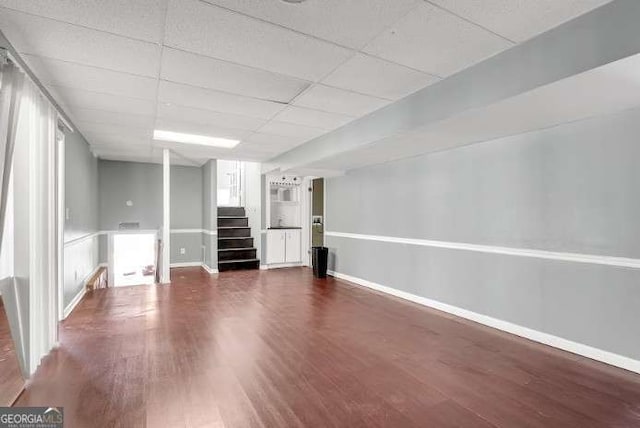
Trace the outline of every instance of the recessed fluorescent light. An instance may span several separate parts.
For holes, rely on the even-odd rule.
[[[160,130],[154,130],[154,140],[177,142],[181,143],[202,145],[214,147],[229,148],[235,147],[240,141],[236,140],[214,137],[192,134],[182,133]]]

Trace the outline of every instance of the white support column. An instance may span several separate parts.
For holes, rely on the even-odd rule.
[[[162,237],[162,260],[161,283],[170,283],[170,153],[169,149],[163,149],[163,214]]]

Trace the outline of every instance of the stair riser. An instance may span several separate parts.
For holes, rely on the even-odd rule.
[[[253,247],[253,238],[237,238],[239,239],[223,240],[218,240],[218,249],[239,248],[249,248]]]
[[[251,230],[248,228],[242,228],[240,229],[218,229],[218,236],[222,238],[229,237],[250,237],[251,235]]]
[[[231,216],[244,217],[245,215],[245,211],[244,207],[218,207],[217,212],[218,212],[218,216]]]
[[[234,263],[230,263],[218,264],[218,268],[220,272],[235,270],[258,269],[259,269],[259,261],[254,261],[240,262]]]
[[[248,218],[220,218],[219,216],[218,221],[218,226],[221,227],[229,227],[248,226]]]
[[[248,259],[252,259],[256,258],[257,249],[248,249],[246,250],[218,250],[218,260],[221,261],[231,260]]]

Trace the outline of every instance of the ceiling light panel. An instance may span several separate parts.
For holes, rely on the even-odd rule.
[[[421,0],[308,0],[300,4],[289,4],[279,1],[249,0],[206,0],[207,2],[223,6],[230,9],[271,22],[345,46],[358,49],[384,29],[412,10]]]
[[[158,129],[166,129],[183,133],[203,135],[213,135],[224,138],[242,140],[248,137],[254,131],[235,129],[211,124],[197,123],[189,121],[161,118],[157,118],[155,128]]]
[[[165,45],[221,59],[312,81],[320,79],[350,56],[350,50],[274,25],[195,0],[170,0],[165,39]]]
[[[511,40],[520,42],[533,37],[587,12],[610,2],[612,0],[538,0],[534,1],[528,0],[481,0],[430,0],[442,7],[481,25]]]
[[[309,86],[309,82],[300,79],[228,62],[201,55],[168,48],[164,48],[161,71],[161,79],[258,98],[280,102],[288,102]]]
[[[370,96],[322,85],[316,85],[295,100],[294,105],[330,112],[353,116],[362,116],[380,108],[390,103],[390,101]]]
[[[234,140],[216,137],[182,133],[164,130],[154,130],[154,140],[174,142],[214,147],[227,148],[234,148],[239,142],[238,140]]]
[[[0,27],[7,37],[19,52],[38,55],[88,65],[145,76],[157,77],[160,61],[160,46],[157,44],[134,40],[128,38],[35,16],[3,9],[0,15]]]
[[[285,104],[261,100],[249,97],[185,85],[160,80],[158,98],[159,102],[169,103],[221,112],[223,112],[258,118],[268,119],[272,117],[286,106]]]
[[[156,99],[157,80],[149,77],[145,77],[69,62],[62,61],[30,55],[23,55],[24,59],[43,84],[51,84],[59,86],[66,86],[90,91],[152,100]]]
[[[329,85],[382,98],[394,100],[402,98],[439,80],[437,77],[387,61],[362,54],[357,54],[322,81]]]
[[[355,119],[353,116],[327,112],[290,105],[276,115],[274,119],[278,121],[319,128],[330,130],[337,128]]]
[[[161,2],[154,0],[117,0],[99,1],[58,0],[54,1],[32,0],[0,0],[0,7],[5,7],[78,25],[151,42],[160,42],[164,20],[165,9]]]
[[[373,55],[435,75],[445,77],[470,66],[513,45],[509,41],[428,3],[424,3],[377,37],[365,47],[364,51]]]

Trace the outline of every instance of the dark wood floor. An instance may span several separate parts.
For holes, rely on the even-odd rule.
[[[228,272],[212,278],[195,267],[172,271],[172,286],[143,286],[98,290],[87,296],[62,326],[61,348],[48,357],[17,404],[24,405],[64,406],[67,427],[335,427],[640,427],[640,376],[528,341],[442,313],[366,290],[335,279],[314,280],[307,268],[260,271]]]
[[[0,406],[6,406],[11,405],[23,388],[24,382],[20,368],[14,342],[13,341],[2,297],[0,295]]]

